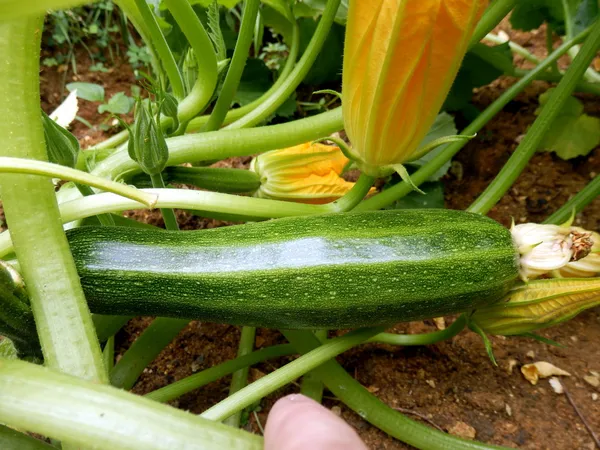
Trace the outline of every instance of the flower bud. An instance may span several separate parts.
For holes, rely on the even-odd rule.
[[[573,278],[593,277],[600,274],[600,234],[594,232],[590,232],[579,227],[571,227],[571,231],[576,233],[579,237],[579,242],[592,245],[588,248],[589,253],[576,261],[570,262],[551,275],[555,276]],[[580,251],[581,255],[587,251],[585,249]]]
[[[461,64],[477,21],[488,0],[430,0],[424,1],[402,0],[350,0],[348,14],[344,57],[342,103],[345,129],[352,144],[356,164],[368,175],[377,176],[390,172],[390,167],[405,163],[416,152],[439,112]]]
[[[78,140],[71,133],[49,117],[47,114],[42,111],[42,117],[47,154],[49,162],[72,168],[76,165],[80,147]]]
[[[261,180],[261,185],[254,195],[258,197],[315,204],[324,204],[344,196],[355,184],[347,181],[340,176],[344,168],[349,161],[338,147],[315,143],[306,143],[297,146],[284,149],[271,151],[261,154],[252,161],[250,169],[258,174]]]
[[[532,279],[559,269],[571,262],[584,257],[588,254],[591,247],[591,240],[584,235],[573,233],[570,227],[541,224],[528,223],[519,225],[513,225],[511,231],[515,245],[521,255],[520,262],[521,267],[520,272],[522,280]]]
[[[150,102],[138,100],[136,106],[135,119],[130,131],[131,134],[128,143],[128,148],[129,156],[140,165],[141,169],[149,175],[155,175],[161,173],[165,166],[168,160],[168,147],[160,125],[152,112]]]
[[[474,323],[486,333],[497,335],[516,335],[528,333],[539,329],[552,326],[572,318],[584,310],[600,305],[600,278],[568,279],[537,280],[514,288],[500,301],[478,309],[474,312],[470,319]]]

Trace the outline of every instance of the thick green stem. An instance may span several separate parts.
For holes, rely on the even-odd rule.
[[[561,224],[568,220],[573,212],[578,213],[594,200],[600,195],[600,175],[596,175],[592,181],[587,185],[576,195],[567,202],[558,210],[545,220],[544,223],[553,224]]]
[[[159,56],[161,63],[170,82],[173,94],[178,100],[183,100],[185,93],[182,77],[174,57],[158,24],[155,17],[150,8],[146,0],[135,0],[136,5],[143,20],[151,41],[146,43],[154,48],[154,52]]]
[[[103,357],[106,370],[109,376],[114,367],[114,362],[115,356],[114,352],[115,348],[115,340],[114,335],[109,337],[105,344],[103,351]]]
[[[468,209],[467,211],[485,214],[493,207],[516,180],[538,148],[545,135],[570,97],[576,85],[595,56],[600,44],[600,20],[594,27],[592,32],[586,41],[577,57],[573,62],[556,88],[551,95],[538,117],[508,161],[493,181]]]
[[[471,47],[480,41],[501,22],[501,20],[509,14],[511,10],[515,7],[519,0],[495,0],[486,10],[477,25],[474,31],[470,43]]]
[[[410,335],[403,335],[388,333],[381,333],[371,338],[368,342],[382,343],[386,344],[404,346],[410,346],[429,345],[449,339],[460,333],[465,328],[467,321],[465,316],[461,314],[452,325],[445,329],[430,333]]]
[[[311,371],[302,377],[302,382],[301,386],[300,393],[320,403],[321,403],[323,395],[323,384],[317,374]],[[313,333],[322,342],[326,342],[328,331],[326,330],[318,330]],[[386,333],[381,333],[371,339],[373,339]]]
[[[115,450],[156,450],[175,449],[198,450],[262,450],[263,442],[261,437],[198,417],[193,415],[110,386],[87,382],[26,362],[0,360],[0,422],[57,439],[70,441],[84,448],[105,448]]]
[[[7,450],[56,450],[56,448],[51,445],[25,434],[4,426],[0,424],[0,448]]]
[[[115,226],[115,222],[111,214],[101,214],[96,216],[98,220],[102,226]],[[75,183],[76,186],[79,191],[84,197],[94,195],[94,192],[89,186],[78,183]]]
[[[226,130],[181,136],[166,139],[169,150],[169,159],[167,165],[171,166],[189,162],[209,160],[219,160],[234,156],[247,156],[274,149],[289,147],[325,137],[343,128],[342,114],[341,107],[315,116],[291,122],[266,127],[237,130]],[[114,180],[119,180],[124,176],[142,172],[139,165],[129,157],[127,149],[123,148],[115,152],[96,165],[92,172],[96,175]]]
[[[11,236],[27,286],[46,365],[57,370],[95,381],[106,381],[101,352],[79,279],[61,223],[54,188],[50,179],[32,175],[5,174],[0,178],[0,186],[4,209],[11,231]],[[40,41],[43,23],[40,17],[11,22],[0,22],[0,96],[3,100],[0,107],[3,119],[0,123],[0,156],[22,157],[37,160],[47,160],[40,114],[39,77],[39,61]]]
[[[483,444],[475,441],[468,441],[441,432],[409,419],[391,408],[369,392],[356,380],[345,371],[335,360],[329,360],[313,370],[319,375],[321,380],[335,396],[367,421],[391,436],[417,448],[429,450],[487,450],[502,448],[496,446]],[[309,331],[283,331],[284,336],[302,353],[309,354],[322,347],[320,341]]]
[[[113,386],[125,389],[131,389],[142,372],[189,322],[187,319],[156,318],[134,342],[114,367],[110,374],[110,381]]]
[[[161,208],[161,212],[165,225],[165,229],[178,232],[179,228],[175,214],[173,209],[169,209]],[[154,175],[150,175],[151,181],[154,188],[164,188],[166,187],[161,173]]]
[[[218,75],[216,55],[211,41],[204,27],[197,16],[188,0],[165,0],[166,5],[188,40],[196,56],[197,62],[198,78],[191,91],[186,98],[179,103],[178,112],[178,118],[180,122],[180,128],[185,129],[187,122],[204,109],[212,98],[217,82]]]
[[[323,12],[323,14],[312,38],[304,53],[296,66],[291,73],[273,95],[266,100],[250,113],[227,127],[229,129],[237,129],[255,126],[263,121],[277,110],[293,93],[309,72],[313,64],[320,52],[328,35],[341,0],[329,0]]]
[[[67,9],[82,4],[87,3],[87,0],[9,0],[5,0],[0,3],[0,21],[6,21],[29,16],[41,16],[49,10]]]
[[[241,79],[244,68],[249,54],[249,50],[251,45],[257,16],[260,4],[260,0],[245,0],[243,14],[237,41],[232,59],[218,99],[210,116],[202,131],[215,131],[221,126],[231,105]]]
[[[591,33],[591,27],[582,32],[572,40],[566,41],[538,66],[509,88],[459,134],[472,135],[480,131],[487,123],[536,78],[547,70],[551,64],[567,52],[570,47],[583,40]],[[390,205],[413,190],[412,186],[405,182],[401,182],[361,203],[355,210],[377,210]],[[413,183],[419,185],[426,181],[459,151],[463,148],[466,142],[457,142],[449,145],[428,163],[411,176]]]
[[[162,174],[165,183],[186,184],[191,185],[215,192],[230,193],[252,193],[259,189],[261,184],[260,176],[254,171],[239,169],[222,168],[173,166],[165,169]],[[147,175],[143,174],[135,175],[131,180],[131,183],[139,187],[151,187],[151,183]]]
[[[238,349],[237,357],[243,357],[253,352],[256,334],[256,327],[242,327],[240,341]],[[229,391],[230,396],[236,393],[247,386],[248,381],[249,367],[247,366],[233,373]],[[223,423],[238,428],[240,425],[242,414],[242,409],[226,419]]]
[[[593,83],[587,82],[583,80],[579,80],[575,88],[577,92],[586,93],[597,95],[600,95],[600,85],[597,83]],[[562,79],[563,75],[550,72],[543,72],[536,75],[536,80],[546,81],[553,82],[558,82]],[[526,76],[530,71],[521,69],[515,68],[512,74],[513,76],[522,77]]]
[[[383,327],[371,327],[352,331],[345,335],[334,339],[297,359],[283,367],[265,376],[205,411],[201,416],[216,421],[221,421],[248,406],[281,387],[347,350],[367,340],[379,332],[383,331]],[[314,335],[309,332],[310,336],[315,339]]]

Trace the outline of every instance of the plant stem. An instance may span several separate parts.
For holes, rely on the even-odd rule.
[[[86,0],[32,0],[24,2],[17,0],[5,0],[0,3],[0,18],[4,21],[21,18],[28,16],[40,16],[44,14],[49,10],[56,10],[69,8],[86,3]]]
[[[367,342],[381,343],[402,346],[414,346],[429,345],[449,339],[460,333],[466,325],[467,321],[465,316],[461,314],[452,325],[445,329],[430,333],[407,335],[403,335],[388,333],[380,333],[372,338]]]
[[[178,231],[179,227],[177,221],[174,211],[171,209],[161,208],[161,213],[163,217],[165,224],[165,229],[173,231]],[[161,173],[159,173],[154,175],[150,175],[151,181],[154,188],[160,188],[164,189],[166,187],[163,179]]]
[[[92,175],[85,172],[56,164],[23,158],[9,157],[0,157],[0,173],[19,174],[37,175],[54,178],[59,178],[87,185],[123,196],[140,202],[146,204],[151,207],[156,201],[156,197],[145,193],[129,186]]]
[[[218,75],[217,66],[217,60],[213,45],[205,29],[188,0],[165,0],[166,5],[188,40],[196,56],[197,62],[198,78],[188,96],[179,103],[178,112],[178,118],[180,122],[180,132],[184,131],[188,121],[204,109],[212,98],[217,82]]]
[[[119,316],[95,314],[94,313],[93,318],[94,325],[96,329],[99,341],[104,342],[108,340],[112,336],[116,334],[122,327],[126,325],[128,321],[133,317],[129,316]]]
[[[26,284],[46,365],[54,369],[95,381],[106,381],[101,352],[71,253],[62,228],[54,188],[50,180],[39,176],[8,174],[2,176],[0,180],[4,210],[11,229],[11,236]],[[40,113],[39,76],[39,64],[40,42],[43,19],[35,17],[12,22],[0,21],[0,95],[3,100],[0,109],[3,119],[0,123],[1,154],[38,160],[47,159]]]
[[[110,381],[113,386],[125,389],[131,389],[142,372],[189,322],[189,320],[184,319],[162,318],[156,318],[143,332],[134,342],[114,367],[110,374]]]
[[[159,26],[154,15],[151,10],[146,0],[135,0],[136,5],[143,20],[151,41],[146,43],[153,47],[170,82],[173,94],[177,100],[182,100],[185,94],[182,76],[176,63],[175,59]]]
[[[324,113],[292,122],[265,127],[237,130],[226,130],[181,136],[166,139],[169,150],[169,159],[167,165],[171,166],[189,162],[208,160],[219,160],[234,156],[248,156],[257,153],[275,149],[288,147],[322,138],[342,129],[343,125],[341,107]],[[125,175],[130,175],[141,172],[139,165],[129,158],[127,149],[120,149],[96,165],[92,173],[98,176],[114,180],[118,180]]]
[[[549,68],[551,64],[567,52],[569,48],[587,37],[593,29],[590,27],[580,33],[572,40],[566,41],[538,66],[529,72],[508,89],[479,115],[475,120],[459,134],[472,135],[478,132],[499,112],[537,77]],[[362,202],[357,206],[356,211],[381,209],[392,204],[400,198],[412,192],[413,188],[407,183],[401,182],[388,189]],[[465,146],[466,142],[457,142],[449,145],[427,164],[411,175],[412,183],[419,185],[427,180],[459,151]]]
[[[593,30],[583,46],[581,51],[571,65],[558,85],[553,91],[548,101],[518,147],[493,181],[468,209],[467,211],[485,214],[495,205],[515,181],[539,146],[547,131],[550,128],[572,93],[576,85],[595,56],[600,44],[600,21],[593,26]]]
[[[236,450],[260,450],[264,447],[262,438],[244,431],[206,420],[194,415],[144,398],[110,386],[91,383],[32,364],[19,361],[0,360],[0,422],[57,439],[70,441],[84,448],[107,448],[115,450],[162,450],[166,449],[209,450],[231,449]]]
[[[301,386],[300,393],[320,403],[322,402],[323,392],[323,384],[317,374],[312,371],[303,376]],[[313,333],[323,344],[327,339],[327,330],[318,330]],[[371,339],[375,339],[378,335],[379,336],[386,333],[381,333]]]
[[[313,36],[300,60],[291,73],[273,95],[267,99],[251,112],[242,118],[226,127],[228,129],[236,129],[255,126],[260,123],[277,110],[293,93],[297,87],[304,79],[310,70],[321,50],[329,33],[341,0],[329,0],[323,12],[322,16]]]
[[[484,37],[484,40],[487,40],[495,44],[503,44],[507,42],[512,52],[524,58],[524,59],[537,65],[542,61],[539,59],[525,48],[514,42],[509,40],[508,41],[495,34],[489,33]]]
[[[167,402],[208,384],[234,372],[243,368],[268,360],[290,355],[296,352],[295,348],[289,344],[284,344],[264,348],[209,368],[164,387],[149,393],[145,396],[157,402]]]
[[[252,41],[256,19],[260,4],[260,0],[245,0],[242,19],[238,36],[235,48],[227,74],[217,101],[207,123],[203,126],[203,131],[214,131],[220,128],[226,116],[238,87],[249,53],[250,48]]]
[[[583,80],[579,80],[576,86],[577,92],[594,94],[596,95],[600,95],[600,87],[597,83],[593,83],[587,82]],[[539,80],[553,82],[559,82],[562,78],[562,74],[557,74],[550,72],[544,72],[536,75],[536,80]],[[529,71],[515,68],[511,76],[521,77],[526,76]]]
[[[600,195],[600,175],[596,175],[593,180],[589,183],[576,195],[564,204],[560,209],[555,212],[542,223],[550,224],[560,224],[568,220],[573,212],[578,213],[594,200]]]
[[[115,226],[115,222],[111,214],[101,214],[96,216],[98,220],[102,226]],[[89,186],[78,183],[75,183],[75,186],[84,197],[94,195],[94,192]]]
[[[486,10],[477,25],[473,33],[470,43],[470,47],[479,42],[500,23],[503,18],[507,16],[510,12],[517,4],[520,0],[495,0]]]
[[[391,436],[401,441],[420,449],[435,450],[486,450],[503,448],[474,441],[467,441],[441,432],[409,419],[391,408],[369,392],[356,380],[345,371],[335,360],[329,360],[313,370],[332,393],[365,420]],[[319,340],[309,331],[294,331],[288,330],[282,332],[289,341],[302,353],[312,352],[316,349],[321,348]]]
[[[236,412],[256,402],[265,396],[338,355],[343,352],[365,341],[384,329],[380,327],[372,327],[352,331],[343,336],[333,339],[277,370],[265,376],[205,411],[201,416],[216,421],[222,421]],[[312,333],[308,332],[311,338],[317,339]]]
[[[0,448],[7,450],[57,450],[53,446],[35,438],[2,425],[0,425]]]
[[[261,182],[259,175],[255,172],[250,170],[225,168],[172,166],[165,169],[162,174],[165,183],[187,184],[191,185],[215,192],[228,193],[252,193],[260,188]],[[131,183],[139,187],[151,187],[150,179],[144,174],[140,174],[135,176],[131,179]]]
[[[237,357],[242,357],[249,354],[254,350],[254,346],[256,334],[256,328],[243,326],[241,330],[241,334]],[[229,396],[233,395],[242,389],[247,386],[248,380],[249,367],[247,366],[233,373],[230,385]],[[242,414],[242,409],[226,419],[224,423],[235,428],[239,428]]]

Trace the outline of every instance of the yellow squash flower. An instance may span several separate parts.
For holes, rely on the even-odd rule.
[[[488,0],[350,0],[345,46],[342,99],[345,129],[350,139],[358,166],[369,175],[376,176],[391,172],[392,167],[410,160],[433,123],[446,97],[465,54],[473,31]]]
[[[315,204],[324,204],[344,196],[355,184],[347,181],[340,176],[344,168],[349,162],[338,147],[315,143],[306,143],[294,147],[266,152],[255,158],[251,163],[250,169],[256,172],[261,178],[261,186],[254,195],[258,197]]]

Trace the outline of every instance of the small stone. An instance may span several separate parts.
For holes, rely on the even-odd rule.
[[[512,408],[509,406],[511,405],[505,404],[505,409],[506,413],[509,417],[512,416]]]
[[[473,427],[466,423],[461,421],[457,421],[448,429],[448,433],[462,438],[471,440],[475,439],[476,435],[476,431]]]
[[[574,342],[578,342],[578,337],[576,336],[570,336],[570,339]]]
[[[341,417],[342,413],[342,410],[340,406],[334,406],[331,408],[331,412],[335,414],[336,416]]]
[[[600,396],[596,393],[592,393],[591,396],[591,397],[593,401],[597,401],[599,397]]]
[[[436,386],[436,384],[434,380],[432,379],[427,379],[429,380],[425,380],[425,381],[430,387],[435,388]]]
[[[587,383],[596,388],[600,387],[600,377],[592,375],[588,375],[590,376],[584,376],[583,378]]]
[[[564,389],[560,381],[555,377],[549,378],[549,382],[551,386],[555,393],[559,394],[563,394],[564,393]]]
[[[424,369],[421,368],[417,370],[416,377],[417,379],[421,380],[425,378],[425,373]]]
[[[526,356],[532,359],[535,358],[535,352],[532,350],[530,350],[530,351],[526,353]]]
[[[508,374],[512,374],[514,367],[516,367],[518,365],[518,361],[514,359],[510,359],[508,362],[507,367],[507,372]]]

